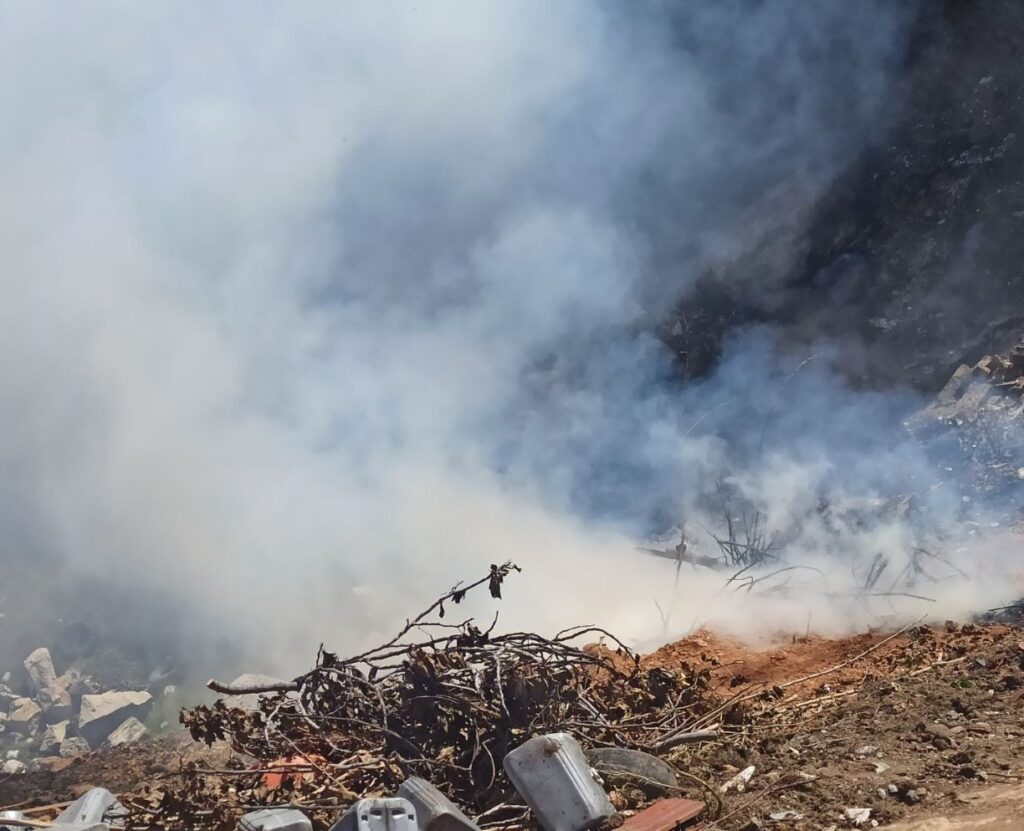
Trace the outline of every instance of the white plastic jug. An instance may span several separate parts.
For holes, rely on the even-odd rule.
[[[582,749],[573,737],[565,733],[554,733],[530,739],[505,757],[503,766],[511,782],[522,796],[545,831],[586,831],[600,824],[614,813],[614,809],[604,791],[595,779]]]

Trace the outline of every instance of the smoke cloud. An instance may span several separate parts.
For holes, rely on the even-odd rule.
[[[4,4],[0,84],[6,126],[0,132],[0,409],[1,567],[13,579],[26,560],[44,561],[66,578],[164,598],[159,622],[192,644],[230,634],[258,647],[266,665],[303,666],[319,640],[340,649],[375,640],[453,582],[510,556],[526,569],[509,587],[503,621],[544,628],[596,619],[635,638],[656,637],[661,625],[653,600],[673,606],[673,628],[712,616],[728,601],[719,578],[683,572],[672,600],[672,564],[633,552],[637,539],[675,524],[718,521],[705,500],[719,478],[759,508],[814,571],[800,577],[820,600],[823,573],[837,590],[856,558],[907,548],[905,522],[857,524],[851,508],[924,473],[919,453],[890,439],[912,402],[906,396],[853,393],[830,370],[827,343],[804,368],[765,331],[738,332],[713,377],[681,388],[654,327],[708,266],[738,258],[768,237],[788,240],[789,227],[868,142],[880,136],[900,97],[894,78],[911,15],[887,2],[550,3],[373,1],[343,4]],[[799,256],[797,243],[777,246],[777,257]],[[823,491],[844,508],[818,511]],[[121,624],[147,627],[137,609]],[[772,293],[751,274],[750,292]]]

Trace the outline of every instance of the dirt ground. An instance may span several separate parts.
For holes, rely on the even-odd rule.
[[[881,826],[906,831],[954,831],[1024,829],[1024,755],[1019,750],[1024,731],[1024,631],[1008,625],[948,625],[941,627],[914,627],[902,632],[869,632],[840,639],[792,638],[767,649],[753,650],[738,642],[703,631],[643,658],[646,663],[691,673],[709,672],[709,683],[732,703],[721,713],[722,735],[716,741],[685,747],[671,758],[686,785],[686,795],[704,799],[708,807],[704,827],[734,831],[775,828],[802,831],[855,827],[848,810],[869,809],[870,815],[863,827]],[[89,785],[102,785],[132,800],[144,784],[157,788],[181,776],[182,768],[191,763],[215,770],[224,767],[231,754],[225,747],[204,748],[178,733],[128,748],[61,761],[56,769],[0,778],[0,807],[55,805],[73,799]],[[718,794],[721,785],[747,766],[756,768],[745,790]],[[34,816],[44,819],[54,812],[42,810]]]

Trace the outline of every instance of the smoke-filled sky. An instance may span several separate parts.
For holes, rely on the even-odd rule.
[[[671,565],[632,553],[633,542],[665,519],[696,510],[696,493],[733,463],[737,483],[781,517],[833,480],[869,496],[891,483],[892,446],[878,447],[878,429],[899,423],[904,397],[854,395],[831,376],[827,351],[793,375],[801,356],[778,357],[770,331],[736,335],[713,377],[680,392],[664,347],[650,334],[710,263],[738,257],[761,235],[797,216],[885,126],[900,102],[896,75],[910,21],[907,4],[736,0],[695,3],[457,0],[253,4],[227,1],[195,3],[0,3],[0,379],[0,566],[29,557],[171,598],[183,621],[260,636],[268,654],[294,649],[300,667],[320,639],[340,648],[373,639],[454,582],[509,556],[527,569],[509,585],[506,614],[542,626],[596,619],[643,633],[660,625],[652,599],[671,579]],[[763,430],[765,412],[786,413],[783,427]]]

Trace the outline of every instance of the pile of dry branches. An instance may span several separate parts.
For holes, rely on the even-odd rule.
[[[533,735],[555,731],[571,732],[585,747],[620,746],[666,755],[681,745],[714,734],[706,728],[726,709],[708,692],[706,676],[642,667],[638,658],[608,632],[592,627],[573,628],[547,638],[525,632],[494,634],[494,624],[482,630],[471,621],[445,623],[446,606],[458,605],[468,592],[485,585],[499,598],[503,581],[517,567],[509,561],[472,584],[456,586],[406,625],[394,638],[372,650],[345,659],[320,648],[313,669],[291,682],[263,687],[236,688],[210,681],[211,688],[223,694],[263,693],[258,710],[230,706],[223,700],[182,713],[182,720],[194,738],[204,741],[227,740],[237,752],[258,761],[236,772],[192,770],[188,791],[164,795],[165,810],[173,800],[180,809],[202,810],[203,794],[233,799],[239,806],[282,802],[281,787],[269,793],[260,775],[282,758],[296,762],[303,775],[285,778],[286,802],[341,807],[360,797],[388,794],[409,774],[426,777],[473,815],[500,825],[519,800],[502,770],[502,757]],[[225,775],[233,779],[230,789],[222,785]]]

